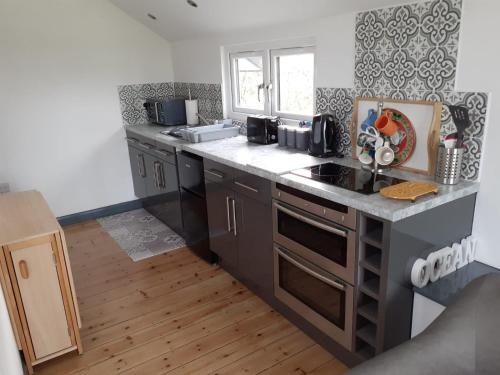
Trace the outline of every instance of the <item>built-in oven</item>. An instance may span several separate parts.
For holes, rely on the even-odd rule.
[[[353,321],[354,291],[353,286],[347,283],[279,245],[274,245],[274,296],[310,323],[350,351],[352,350]]]
[[[273,232],[274,242],[288,249],[321,268],[354,285],[355,275],[356,247],[356,234],[354,230],[327,219],[311,212],[312,202],[307,206],[300,202],[293,206],[293,197],[286,199],[273,201]],[[305,209],[297,208],[298,204]]]

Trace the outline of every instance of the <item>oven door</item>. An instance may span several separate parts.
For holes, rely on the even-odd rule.
[[[274,246],[274,285],[275,297],[324,333],[352,352],[354,291],[352,286],[338,279],[282,247]]]
[[[274,200],[273,205],[273,231],[274,241],[325,270],[354,285],[355,273],[355,245],[356,239],[355,232],[292,206]]]

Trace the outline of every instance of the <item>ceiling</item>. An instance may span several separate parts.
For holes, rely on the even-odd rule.
[[[351,12],[371,9],[399,4],[412,1],[400,0],[194,0],[198,4],[197,8],[190,7],[184,0],[109,0],[128,14],[170,41],[193,39],[212,34],[218,34],[277,24],[313,19],[319,17],[331,16]],[[156,21],[149,18],[148,13],[157,17]]]

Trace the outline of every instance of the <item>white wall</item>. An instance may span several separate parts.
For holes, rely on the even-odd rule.
[[[352,87],[354,73],[353,69],[354,63],[354,13],[340,16],[324,18],[317,20],[283,25],[214,37],[173,43],[173,61],[176,81],[207,83],[222,83],[220,47],[235,44],[273,40],[308,37],[316,37],[317,87]]]
[[[475,217],[474,233],[479,239],[479,259],[500,269],[500,248],[498,244],[500,216],[500,175],[498,145],[500,138],[500,76],[499,72],[500,62],[500,51],[497,47],[498,23],[498,16],[500,12],[500,2],[496,0],[465,0],[461,37],[457,84],[459,90],[490,92],[489,120],[487,126],[487,132],[484,139],[480,192],[478,198]]]
[[[0,0],[0,142],[1,158],[0,179],[10,182],[12,190],[37,189],[43,193],[56,215],[60,216],[135,199],[122,123],[116,86],[120,84],[173,81],[170,44],[105,0]]]

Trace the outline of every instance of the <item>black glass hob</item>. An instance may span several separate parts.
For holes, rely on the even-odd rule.
[[[401,183],[406,181],[404,180],[379,174],[376,175],[370,171],[343,166],[333,163],[326,163],[319,165],[300,169],[292,171],[291,173],[297,175],[349,190],[368,195],[378,192],[381,188]]]

